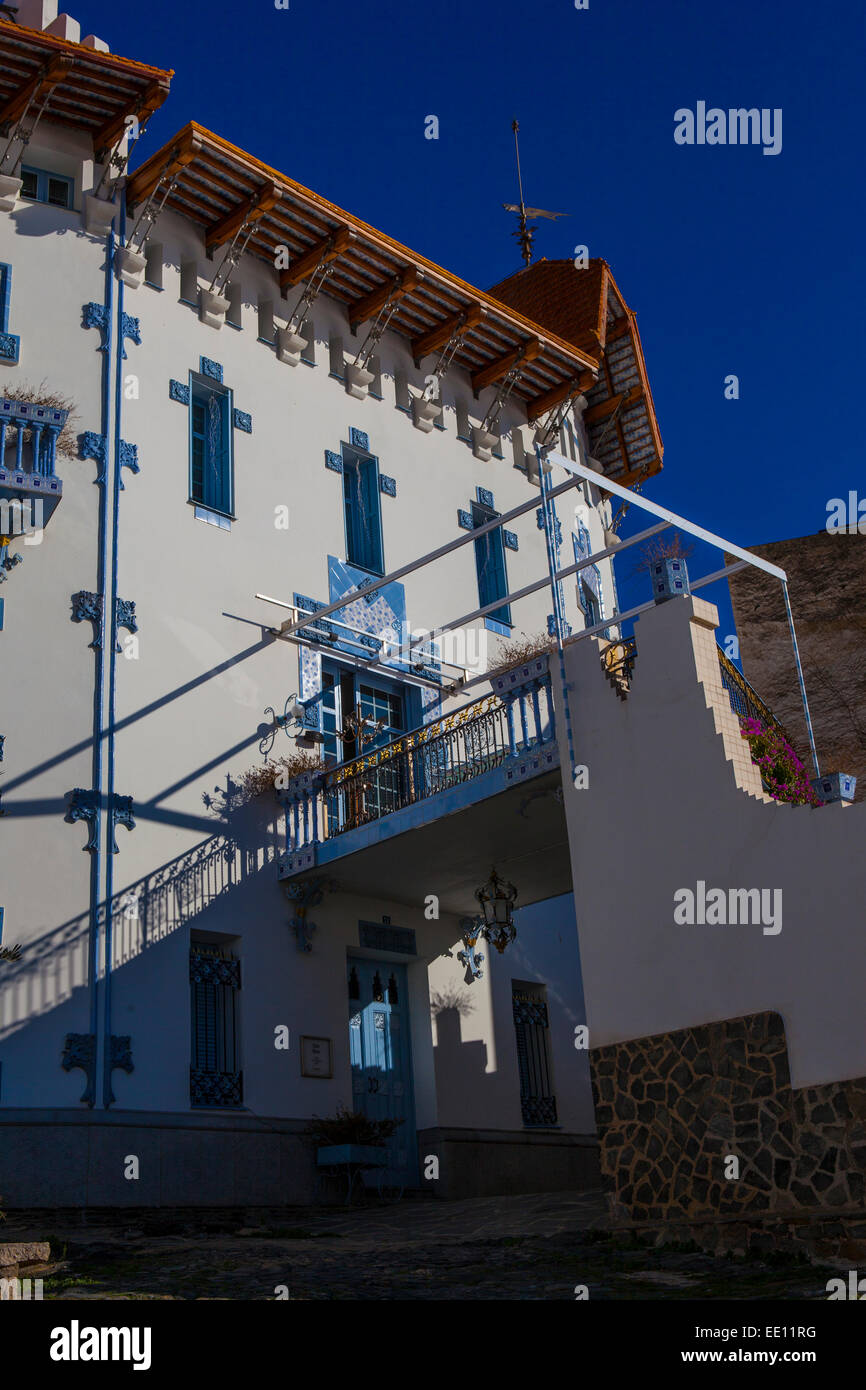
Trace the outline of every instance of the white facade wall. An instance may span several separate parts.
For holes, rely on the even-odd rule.
[[[419,955],[412,977],[416,1101],[419,1125],[456,1124],[477,1104],[457,1098],[467,1079],[446,1070],[447,1099],[437,1089],[426,970],[434,993],[454,965],[440,956],[460,935],[454,921],[426,922],[421,906],[389,903],[386,883],[376,904],[330,898],[312,913],[318,925],[312,954],[297,952],[273,859],[284,842],[275,804],[260,808],[262,822],[230,865],[220,858],[222,826],[201,798],[262,759],[258,749],[267,705],[281,712],[287,694],[298,689],[298,648],[266,636],[286,613],[256,601],[255,593],[328,600],[327,555],[345,558],[342,481],[324,462],[354,427],[366,431],[382,472],[396,479],[397,496],[380,498],[386,571],[458,536],[457,510],[469,508],[479,486],[490,490],[501,513],[537,495],[503,439],[504,458],[480,463],[456,436],[455,398],[463,400],[477,423],[493,394],[472,403],[468,376],[450,371],[444,382],[445,429],[423,435],[395,405],[394,371],[423,389],[405,340],[389,332],[379,345],[384,399],[354,400],[329,373],[328,339],[338,333],[351,360],[369,325],[353,340],[342,306],[321,296],[313,307],[317,366],[288,367],[257,337],[259,299],[272,299],[281,322],[300,291],[280,305],[275,271],[245,256],[235,275],[242,288],[242,328],[209,329],[180,297],[180,265],[197,260],[200,286],[212,279],[198,227],[164,213],[152,238],[164,247],[164,288],[124,289],[121,307],[139,320],[141,346],[127,339],[125,361],[109,354],[107,584],[116,558],[116,594],[136,603],[137,641],[116,657],[114,739],[102,738],[102,759],[113,756],[115,792],[134,798],[135,829],[117,828],[118,854],[111,856],[115,898],[132,891],[145,908],[118,920],[112,957],[112,1034],[131,1034],[134,1071],[112,1073],[117,1109],[188,1114],[190,932],[226,940],[242,957],[244,1099],[257,1115],[301,1117],[347,1100],[345,954],[357,941],[357,920],[385,915],[418,929]],[[4,817],[0,822],[0,898],[5,910],[4,943],[21,942],[25,960],[0,980],[1,1107],[76,1108],[83,1074],[59,1066],[64,1034],[90,1032],[87,960],[93,855],[82,852],[88,827],[63,821],[70,791],[94,786],[94,692],[102,689],[101,726],[109,724],[110,653],[107,626],[101,654],[91,649],[92,624],[70,622],[70,595],[98,588],[100,488],[93,459],[58,459],[65,494],[39,546],[16,545],[26,559],[0,588],[6,604],[0,643],[0,730],[6,735]],[[0,216],[0,259],[14,268],[9,329],[21,336],[20,363],[4,369],[3,394],[20,399],[25,385],[59,391],[74,402],[77,432],[104,430],[101,333],[82,327],[82,305],[106,301],[106,245],[83,231],[80,197],[94,180],[86,142],[43,123],[28,160],[76,177],[76,211],[25,203]],[[500,988],[506,977],[544,979],[561,991],[557,1060],[564,1127],[591,1128],[585,1074],[565,1067],[565,1022],[579,1021],[579,979],[574,942],[561,932],[566,972],[541,930],[533,929],[473,990],[477,1036],[501,1068],[482,1105],[485,1125],[520,1128],[511,1024]],[[170,378],[185,383],[204,355],[220,363],[235,407],[252,415],[252,434],[233,430],[235,517],[230,532],[196,519],[188,499],[188,408],[169,397]],[[431,628],[478,606],[472,543],[440,563],[406,578],[407,615],[413,628]],[[334,1082],[308,1081],[273,1046],[273,1028],[280,1024],[336,1038]],[[505,552],[512,590],[546,574],[545,544],[533,510],[513,524],[521,548]],[[545,632],[552,601],[547,588],[514,608],[515,636]],[[139,473],[123,469],[123,491],[114,493],[114,429],[138,450]],[[562,504],[563,564],[571,563],[572,503]],[[518,406],[510,406],[502,421],[531,438]],[[565,585],[568,619],[583,622],[571,582]],[[275,527],[275,508],[290,507],[290,529]],[[491,664],[505,641],[488,633]],[[115,335],[122,291],[113,279]],[[601,544],[600,521],[590,515],[593,544]],[[273,754],[292,750],[282,733]],[[100,859],[102,903],[108,855]]]

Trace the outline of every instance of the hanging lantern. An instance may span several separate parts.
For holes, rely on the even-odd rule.
[[[515,940],[517,932],[513,920],[513,905],[519,892],[515,886],[499,877],[494,867],[491,872],[491,877],[485,885],[477,890],[475,895],[478,900],[482,910],[484,922],[482,933],[488,942],[501,954],[509,944]]]

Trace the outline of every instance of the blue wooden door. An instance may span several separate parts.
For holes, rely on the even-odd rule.
[[[399,1118],[403,1121],[387,1145],[388,1163],[385,1180],[389,1185],[411,1186],[418,1183],[417,1145],[412,1080],[406,967],[400,964],[352,957],[348,962],[349,1026],[354,1109],[373,1119]]]

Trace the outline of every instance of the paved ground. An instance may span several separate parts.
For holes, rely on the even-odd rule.
[[[414,1200],[349,1208],[304,1208],[286,1213],[284,1225],[219,1234],[144,1235],[141,1231],[80,1226],[37,1231],[11,1220],[2,1228],[3,1239],[50,1238],[59,1257],[51,1275],[46,1272],[44,1294],[48,1299],[194,1299],[267,1300],[280,1296],[298,1300],[574,1300],[576,1285],[587,1285],[590,1299],[826,1299],[825,1281],[836,1273],[794,1260],[718,1259],[693,1250],[655,1249],[649,1240],[609,1232],[603,1197],[562,1193],[447,1202]]]

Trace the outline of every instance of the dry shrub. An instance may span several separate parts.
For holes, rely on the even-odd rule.
[[[556,650],[556,638],[545,633],[525,635],[517,639],[511,639],[506,643],[500,643],[495,658],[495,664],[488,670],[487,675],[495,675],[512,669],[529,661],[542,654],[550,654]]]
[[[234,807],[246,804],[260,796],[273,791],[277,776],[284,782],[293,778],[306,771],[317,769],[323,766],[317,753],[311,751],[301,750],[288,755],[280,757],[257,767],[249,768],[235,780],[235,794],[232,801]]]
[[[58,456],[76,460],[79,456],[77,436],[74,427],[77,417],[74,411],[74,402],[56,391],[49,389],[44,381],[37,387],[25,382],[16,384],[13,390],[4,397],[15,402],[34,404],[50,409],[68,411],[67,419],[57,439],[56,449]],[[29,438],[31,431],[27,430],[24,437]]]

